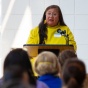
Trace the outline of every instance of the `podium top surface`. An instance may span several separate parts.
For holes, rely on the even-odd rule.
[[[74,46],[72,45],[60,44],[25,44],[22,46]]]

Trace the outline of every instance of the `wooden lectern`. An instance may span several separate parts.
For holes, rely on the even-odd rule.
[[[56,45],[49,44],[47,45],[43,44],[45,45],[39,44],[25,44],[24,43],[23,48],[26,48],[28,51],[29,56],[34,57],[36,57],[40,52],[45,51],[50,51],[54,53],[58,56],[59,55],[59,51],[60,52],[67,49],[74,50],[74,49],[73,45],[60,45],[54,44]]]
[[[50,51],[54,53],[58,56],[59,55],[59,51],[60,52],[67,49],[74,50],[74,49],[73,45],[50,45],[52,44],[48,45],[50,44],[47,45],[43,44],[45,45],[39,44],[25,44],[24,43],[23,48],[26,48],[28,52],[28,55],[32,57],[34,59],[30,59],[30,62],[31,60],[33,71],[36,78],[38,75],[34,70],[35,57],[40,53],[43,51]]]

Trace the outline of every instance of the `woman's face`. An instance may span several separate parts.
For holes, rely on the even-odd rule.
[[[59,14],[57,9],[56,8],[52,8],[46,11],[46,23],[50,26],[56,26],[58,24],[59,20]]]

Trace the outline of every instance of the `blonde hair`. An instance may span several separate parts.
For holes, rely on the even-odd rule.
[[[56,74],[54,75],[58,74],[58,73],[60,69],[59,63],[58,62],[57,57],[54,53],[47,51],[43,51],[45,52],[41,52],[36,58],[35,65],[35,70],[39,75],[50,74]]]

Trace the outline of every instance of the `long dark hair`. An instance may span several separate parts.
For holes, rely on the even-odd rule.
[[[4,73],[5,75],[5,70],[11,67],[12,66],[18,66],[22,68],[22,70],[27,72],[29,76],[29,83],[32,84],[36,84],[36,81],[33,74],[31,63],[29,59],[29,55],[28,55],[27,51],[24,50],[20,48],[16,48],[18,49],[14,49],[10,51],[6,57],[4,62],[4,66],[3,71],[4,69]],[[13,70],[14,70],[14,69],[13,68]]]
[[[40,40],[39,44],[45,44],[44,39],[47,39],[47,33],[46,35],[47,31],[47,27],[46,29],[47,24],[45,23],[44,22],[46,18],[46,14],[47,10],[52,9],[50,8],[54,8],[58,9],[59,17],[59,21],[60,25],[66,26],[65,22],[64,22],[62,13],[60,7],[56,5],[49,5],[51,6],[47,7],[43,15],[41,22],[39,24],[39,36]]]
[[[64,66],[63,71],[63,80],[65,84],[66,86],[67,84],[67,88],[82,88],[86,75],[86,70],[85,65],[81,60],[75,59],[71,59],[67,61]]]

